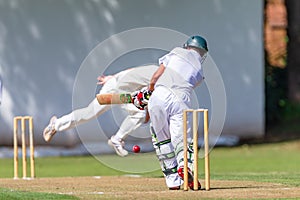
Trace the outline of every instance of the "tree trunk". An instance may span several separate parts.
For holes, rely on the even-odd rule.
[[[300,11],[300,1],[298,0],[286,0],[286,4],[288,19],[288,27],[287,32],[289,40],[288,42],[287,57],[288,82],[288,97],[290,101],[296,103],[300,103]]]

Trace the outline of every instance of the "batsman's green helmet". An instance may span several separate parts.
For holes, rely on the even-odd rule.
[[[202,37],[197,35],[195,36],[191,36],[186,42],[183,46],[185,48],[190,47],[194,47],[198,48],[203,49],[206,51],[208,51],[207,43],[205,39]]]

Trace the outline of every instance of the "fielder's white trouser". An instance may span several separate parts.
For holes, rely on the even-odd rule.
[[[68,114],[61,117],[56,120],[55,125],[55,129],[58,131],[64,131],[68,129],[72,128],[83,123],[96,118],[111,108],[111,105],[100,105],[96,98],[87,106],[87,107],[75,110]],[[121,125],[117,133],[116,132],[117,137],[123,139],[131,132],[136,129],[144,123],[145,117],[145,111],[140,110],[136,108],[133,104],[123,104],[119,106],[127,111],[128,115],[124,120]],[[99,94],[107,93],[111,93],[115,91],[116,87],[116,81],[114,77],[105,83],[102,88]]]
[[[151,130],[153,145],[156,151],[157,156],[159,160],[161,168],[164,174],[167,186],[172,187],[181,185],[183,182],[179,176],[177,172],[178,167],[183,166],[183,118],[182,110],[189,108],[184,102],[176,97],[171,91],[164,87],[161,86],[156,88],[150,98],[148,107],[151,121]],[[189,165],[192,169],[192,161],[193,160],[189,159]],[[188,142],[191,143],[191,138],[189,133]],[[190,152],[189,157],[192,158],[192,152]],[[188,126],[188,132],[190,132],[189,124]]]

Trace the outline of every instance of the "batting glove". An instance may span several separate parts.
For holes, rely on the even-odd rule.
[[[152,91],[149,91],[147,87],[142,88],[140,91],[138,91],[134,92],[132,95],[132,101],[133,103],[138,109],[143,110],[147,107],[148,103],[149,100],[152,93]]]

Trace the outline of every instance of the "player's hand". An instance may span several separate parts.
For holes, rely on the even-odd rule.
[[[137,91],[133,93],[132,94],[132,101],[133,103],[138,109],[143,110],[147,107],[148,103],[149,100],[152,93],[153,92],[147,89],[149,88],[145,87],[140,90],[141,91]]]
[[[97,84],[100,85],[104,85],[107,81],[113,77],[112,75],[104,76],[106,75],[100,75],[102,76],[98,76],[97,80],[98,80]]]

